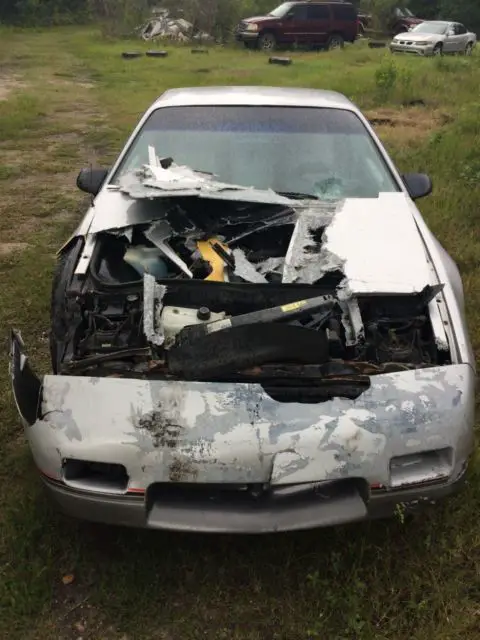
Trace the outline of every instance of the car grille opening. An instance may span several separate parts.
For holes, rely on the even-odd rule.
[[[152,484],[147,491],[147,510],[151,509],[154,504],[177,506],[187,504],[192,508],[201,508],[248,509],[283,508],[290,503],[298,504],[305,503],[334,501],[355,494],[360,494],[364,502],[368,500],[368,485],[363,479],[346,479],[340,480],[288,485],[244,484],[158,483]]]
[[[78,459],[65,459],[63,465],[63,478],[66,485],[79,490],[116,494],[122,494],[127,491],[129,479],[127,472],[124,466],[119,464],[80,460]]]

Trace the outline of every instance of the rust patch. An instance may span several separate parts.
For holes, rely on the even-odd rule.
[[[153,436],[153,443],[156,448],[162,447],[175,448],[178,444],[184,429],[181,425],[176,424],[165,416],[162,411],[156,410],[141,416],[138,421],[138,428],[147,430]]]

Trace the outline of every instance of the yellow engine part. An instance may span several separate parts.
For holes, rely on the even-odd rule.
[[[220,245],[225,251],[229,252],[229,248],[216,238],[211,238],[208,240],[197,241],[197,247],[201,257],[211,265],[212,271],[204,280],[223,282],[226,281],[225,263],[221,256],[212,248],[212,243]]]

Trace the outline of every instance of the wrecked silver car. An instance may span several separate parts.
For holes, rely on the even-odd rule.
[[[475,364],[464,318],[462,283],[456,266],[428,229],[413,201],[431,192],[431,182],[425,174],[399,174],[365,117],[341,94],[313,90],[235,87],[169,90],[148,109],[111,170],[83,170],[77,186],[93,195],[92,205],[75,233],[60,251],[53,281],[51,347],[53,373],[39,379],[30,367],[19,331],[12,331],[11,374],[14,394],[36,465],[47,488],[64,512],[84,519],[138,527],[215,532],[265,532],[318,527],[385,516],[442,498],[461,486],[473,446]]]

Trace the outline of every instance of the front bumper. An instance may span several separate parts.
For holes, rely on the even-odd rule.
[[[212,504],[199,505],[183,502],[149,503],[147,496],[116,496],[89,493],[75,490],[44,477],[45,488],[50,498],[64,514],[81,520],[129,527],[206,533],[261,534],[319,528],[413,513],[427,506],[454,494],[461,489],[465,481],[466,469],[457,478],[441,485],[385,493],[380,495],[371,494],[367,500],[357,492],[346,493],[334,500],[324,500],[320,496],[304,504],[300,503],[289,507],[250,507],[236,508],[232,505],[220,508]]]
[[[392,42],[389,46],[391,53],[408,53],[417,55],[422,56],[429,56],[433,55],[434,45],[432,44],[422,46],[412,45],[404,45],[393,43]]]
[[[146,528],[245,533],[293,530],[340,524],[391,514],[399,504],[410,508],[414,503],[439,499],[455,490],[462,479],[473,445],[475,373],[467,364],[372,376],[370,388],[355,400],[337,397],[330,401],[307,404],[273,400],[259,384],[212,383],[71,376],[45,376],[41,384],[28,365],[19,335],[13,334],[11,367],[12,387],[36,465],[44,477],[48,490],[64,512],[83,519]],[[121,467],[126,471],[120,482],[108,475],[109,489],[88,475],[69,476],[70,462]],[[393,481],[392,461],[436,450],[448,451],[439,468],[427,461],[409,477],[409,464],[401,464],[400,477]],[[211,490],[220,487],[220,496]]]
[[[240,32],[236,32],[235,37],[236,40],[240,42],[255,42],[257,41],[259,37],[259,31],[255,32],[241,31]]]

